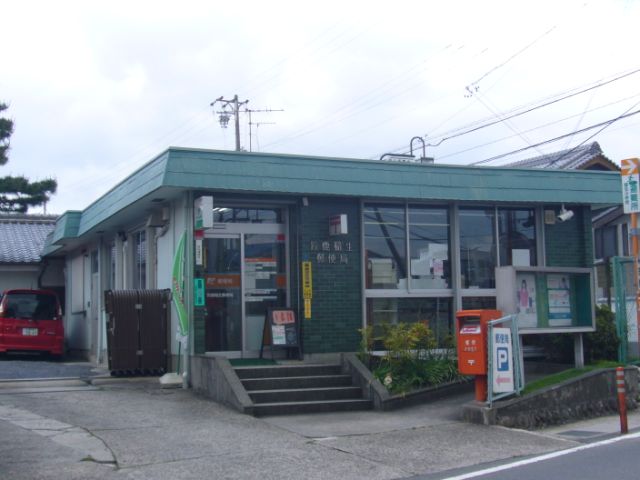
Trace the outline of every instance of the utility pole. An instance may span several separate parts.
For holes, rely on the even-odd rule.
[[[240,142],[240,135],[239,112],[240,106],[248,104],[249,100],[247,100],[240,102],[237,94],[230,100],[224,99],[222,95],[210,104],[213,108],[216,103],[220,103],[222,110],[216,112],[219,116],[219,121],[222,128],[227,128],[229,120],[229,115],[234,115],[235,125],[235,151],[241,151]]]

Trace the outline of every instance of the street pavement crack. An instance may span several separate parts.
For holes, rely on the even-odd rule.
[[[68,424],[54,419],[41,416],[14,406],[8,406],[0,405],[0,419],[31,432],[45,437],[54,442],[72,449],[80,454],[80,459],[90,458],[98,463],[113,464],[117,466],[117,461],[114,453],[104,440],[85,428]]]
[[[314,442],[310,442],[311,443],[327,449],[339,452],[348,455],[357,459],[363,460],[369,462],[387,467],[391,466],[374,458],[370,458],[366,456],[328,444],[326,444],[321,441]],[[396,466],[392,467],[396,469],[403,475],[413,475],[417,473],[415,472],[408,471],[403,468]],[[327,437],[326,440],[336,439],[339,437]],[[361,435],[351,435],[354,436],[363,436]],[[339,438],[345,438],[344,436]]]

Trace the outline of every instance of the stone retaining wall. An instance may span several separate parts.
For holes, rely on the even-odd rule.
[[[472,402],[463,407],[463,419],[472,423],[495,424],[513,428],[534,429],[550,425],[566,423],[581,419],[600,416],[617,412],[617,394],[615,376],[615,369],[603,369],[588,373],[582,376],[524,396],[502,401],[494,402],[491,408],[482,403]],[[625,380],[627,392],[627,409],[635,409],[638,405],[638,381],[639,371],[637,367],[626,367],[625,372]]]

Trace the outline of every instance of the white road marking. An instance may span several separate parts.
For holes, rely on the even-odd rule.
[[[605,440],[546,454],[536,457],[511,463],[485,469],[451,477],[448,477],[442,480],[464,480],[502,471],[555,458],[581,451],[630,439],[640,438],[640,432],[629,434]]]

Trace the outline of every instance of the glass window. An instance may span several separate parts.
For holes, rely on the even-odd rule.
[[[374,336],[380,336],[382,324],[414,323],[419,322],[424,323],[436,336],[439,346],[444,346],[453,332],[452,298],[369,298],[367,302],[367,324],[374,326]]]
[[[462,297],[462,309],[465,310],[491,309],[496,309],[496,297]]]
[[[281,209],[265,208],[238,208],[216,207],[213,211],[214,222],[219,223],[254,223],[277,224],[282,223],[282,216]]]
[[[99,271],[99,255],[97,250],[95,250],[91,252],[90,261],[91,259],[91,272],[92,274],[100,272]]]
[[[447,208],[437,207],[409,206],[409,223],[411,287],[417,289],[450,288],[451,282],[449,226],[449,214]]]
[[[23,291],[25,292],[9,292],[6,297],[5,304],[5,318],[11,317],[28,320],[58,320],[57,296],[51,294],[31,292]]]
[[[143,230],[134,233],[134,262],[133,289],[146,289],[146,269],[147,255],[146,232]]]
[[[614,225],[596,229],[594,234],[595,240],[595,259],[604,259],[617,255],[616,240],[616,233],[617,227]]]
[[[500,266],[510,265],[527,266],[537,266],[536,249],[535,214],[535,209],[498,209],[498,221],[500,260]]]
[[[459,213],[460,240],[461,284],[463,288],[495,288],[496,247],[495,236],[495,209],[460,208]]]
[[[115,242],[111,244],[109,250],[109,274],[108,279],[109,283],[107,288],[114,291],[116,284],[116,247]]]
[[[406,237],[405,208],[401,205],[364,205],[364,231],[366,272],[366,289],[391,289],[406,288],[407,273],[406,268]]]

